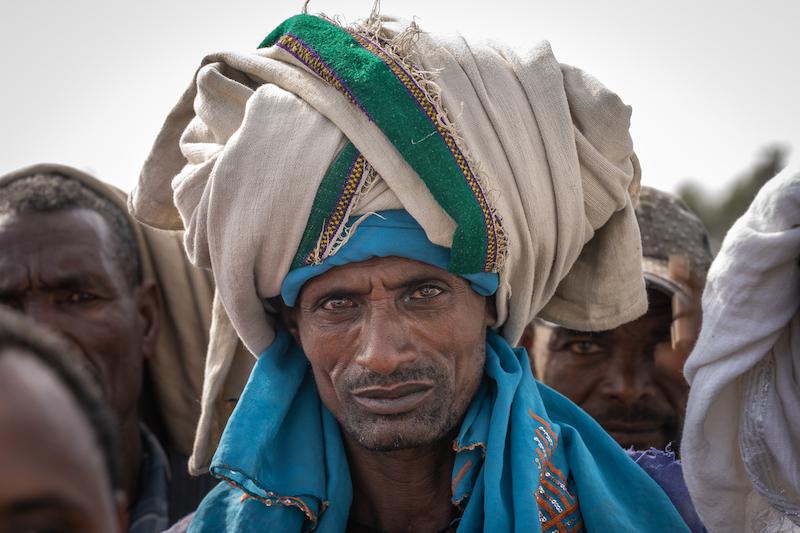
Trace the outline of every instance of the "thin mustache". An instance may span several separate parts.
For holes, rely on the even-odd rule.
[[[443,378],[443,373],[432,367],[419,367],[417,368],[408,368],[400,369],[388,375],[384,375],[369,371],[364,371],[356,375],[347,377],[344,381],[345,388],[350,391],[371,387],[390,387],[397,384],[412,381],[425,381],[440,382]]]
[[[664,410],[645,405],[636,405],[630,408],[613,406],[597,416],[598,421],[615,421],[644,422],[656,420],[666,420],[670,421],[674,418],[673,414]]]

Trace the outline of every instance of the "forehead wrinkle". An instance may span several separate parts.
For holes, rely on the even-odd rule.
[[[612,335],[615,330],[595,331],[581,331],[563,327],[557,326],[553,328],[554,335],[560,338],[572,338],[581,337],[602,338],[606,338]]]
[[[53,232],[41,233],[27,224],[34,224],[30,220],[18,219],[13,222],[16,226],[2,228],[10,230],[10,235],[6,232],[4,240],[11,240],[11,246],[17,249],[20,255],[14,261],[23,263],[29,279],[37,277],[47,286],[61,286],[108,285],[108,277],[124,274],[116,263],[116,245],[109,240],[113,237],[107,223],[98,214],[90,215],[90,219],[83,218],[68,227],[57,227]],[[60,215],[60,213],[25,214],[25,217],[34,217]],[[92,213],[91,211],[64,211],[65,215]],[[4,264],[0,260],[0,268]]]

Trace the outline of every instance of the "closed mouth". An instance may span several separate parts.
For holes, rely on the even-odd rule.
[[[354,399],[359,405],[374,414],[383,415],[396,415],[411,411],[420,405],[432,392],[434,388],[432,383],[423,381],[401,382],[390,386],[374,386],[357,389],[351,392]]]
[[[660,441],[664,438],[663,425],[649,421],[634,421],[634,422],[614,420],[601,422],[602,427],[619,443],[626,447],[632,446],[638,449],[645,448],[655,445],[660,447]]]
[[[601,425],[609,431],[613,431],[629,433],[648,433],[661,430],[662,426],[660,423],[649,421],[629,421],[612,420],[608,421],[602,421]]]

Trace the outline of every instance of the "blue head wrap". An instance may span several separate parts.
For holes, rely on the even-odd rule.
[[[346,244],[334,255],[328,257],[321,264],[302,267],[290,271],[282,283],[281,292],[284,301],[288,306],[293,307],[305,282],[324,273],[334,267],[362,261],[372,258],[395,256],[424,262],[446,270],[449,262],[449,249],[434,244],[429,241],[423,229],[406,210],[390,210],[377,213],[349,224],[351,229],[357,225]],[[495,273],[481,272],[462,276],[469,281],[474,291],[484,297],[495,293],[499,283],[499,276]]]
[[[501,336],[487,330],[485,378],[466,413],[455,443],[452,503],[463,511],[458,532],[563,531],[628,531],[673,532],[688,530],[666,495],[587,414],[563,396],[533,379],[525,350],[511,348]],[[221,483],[202,501],[189,532],[304,531],[311,527],[324,533],[345,531],[353,496],[349,468],[337,422],[321,402],[306,356],[286,331],[281,331],[272,345],[260,357],[228,423],[209,470],[229,483]],[[423,261],[445,269],[448,262],[448,250],[429,243],[422,229],[405,211],[388,211],[363,221],[339,251],[320,265],[301,267],[290,272],[281,287],[285,303],[293,306],[304,283],[335,266],[376,257],[397,256]],[[497,289],[497,274],[465,276],[478,294],[490,295]]]

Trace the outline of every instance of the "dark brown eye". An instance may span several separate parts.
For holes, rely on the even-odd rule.
[[[355,302],[351,299],[346,297],[334,297],[328,299],[323,303],[321,307],[326,310],[333,311],[351,308],[355,306]]]
[[[441,294],[443,290],[439,288],[432,285],[425,285],[416,289],[410,296],[411,299],[421,300],[422,299],[430,299],[435,297]]]
[[[86,303],[91,302],[97,299],[95,295],[87,292],[79,291],[69,291],[64,296],[64,300],[69,303],[74,304]]]
[[[586,340],[577,340],[569,343],[566,347],[569,351],[577,355],[591,355],[603,352],[603,347],[594,342]]]

